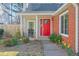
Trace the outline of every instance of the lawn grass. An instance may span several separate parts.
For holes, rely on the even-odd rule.
[[[0,52],[0,56],[15,56],[19,53],[15,51],[11,51],[9,52]]]
[[[4,40],[2,39],[0,39],[0,44],[1,46],[4,42]]]

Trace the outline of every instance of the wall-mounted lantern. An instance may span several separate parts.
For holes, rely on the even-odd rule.
[[[54,17],[52,15],[52,22],[54,22]]]

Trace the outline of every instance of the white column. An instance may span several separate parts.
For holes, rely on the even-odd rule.
[[[53,29],[52,25],[53,26],[52,22],[53,24],[52,19],[51,17],[50,20],[50,34],[54,33],[53,32],[53,31],[52,27]]]
[[[20,28],[21,36],[23,36],[22,24],[22,15],[20,15]]]
[[[38,19],[38,32],[40,38],[40,19]]]
[[[38,24],[39,26],[38,20],[38,16],[36,16],[36,39],[38,39],[38,31],[39,33],[38,28]]]
[[[27,28],[28,30],[27,26],[28,26],[26,19],[27,21],[26,16],[27,15],[23,15],[23,16],[22,20],[23,18],[22,23],[23,23],[22,26],[23,31],[23,35],[28,36],[27,33],[28,35],[28,31]]]

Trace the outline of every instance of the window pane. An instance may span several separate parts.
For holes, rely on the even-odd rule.
[[[68,34],[68,14],[65,14],[65,34]]]
[[[61,16],[61,33],[64,33],[64,18],[65,17]]]
[[[68,14],[65,14],[61,16],[61,33],[66,34],[68,34]]]
[[[44,19],[44,24],[48,24],[49,23],[49,19]]]

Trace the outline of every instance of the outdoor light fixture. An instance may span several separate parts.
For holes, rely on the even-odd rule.
[[[54,17],[52,17],[52,23],[54,21]]]

